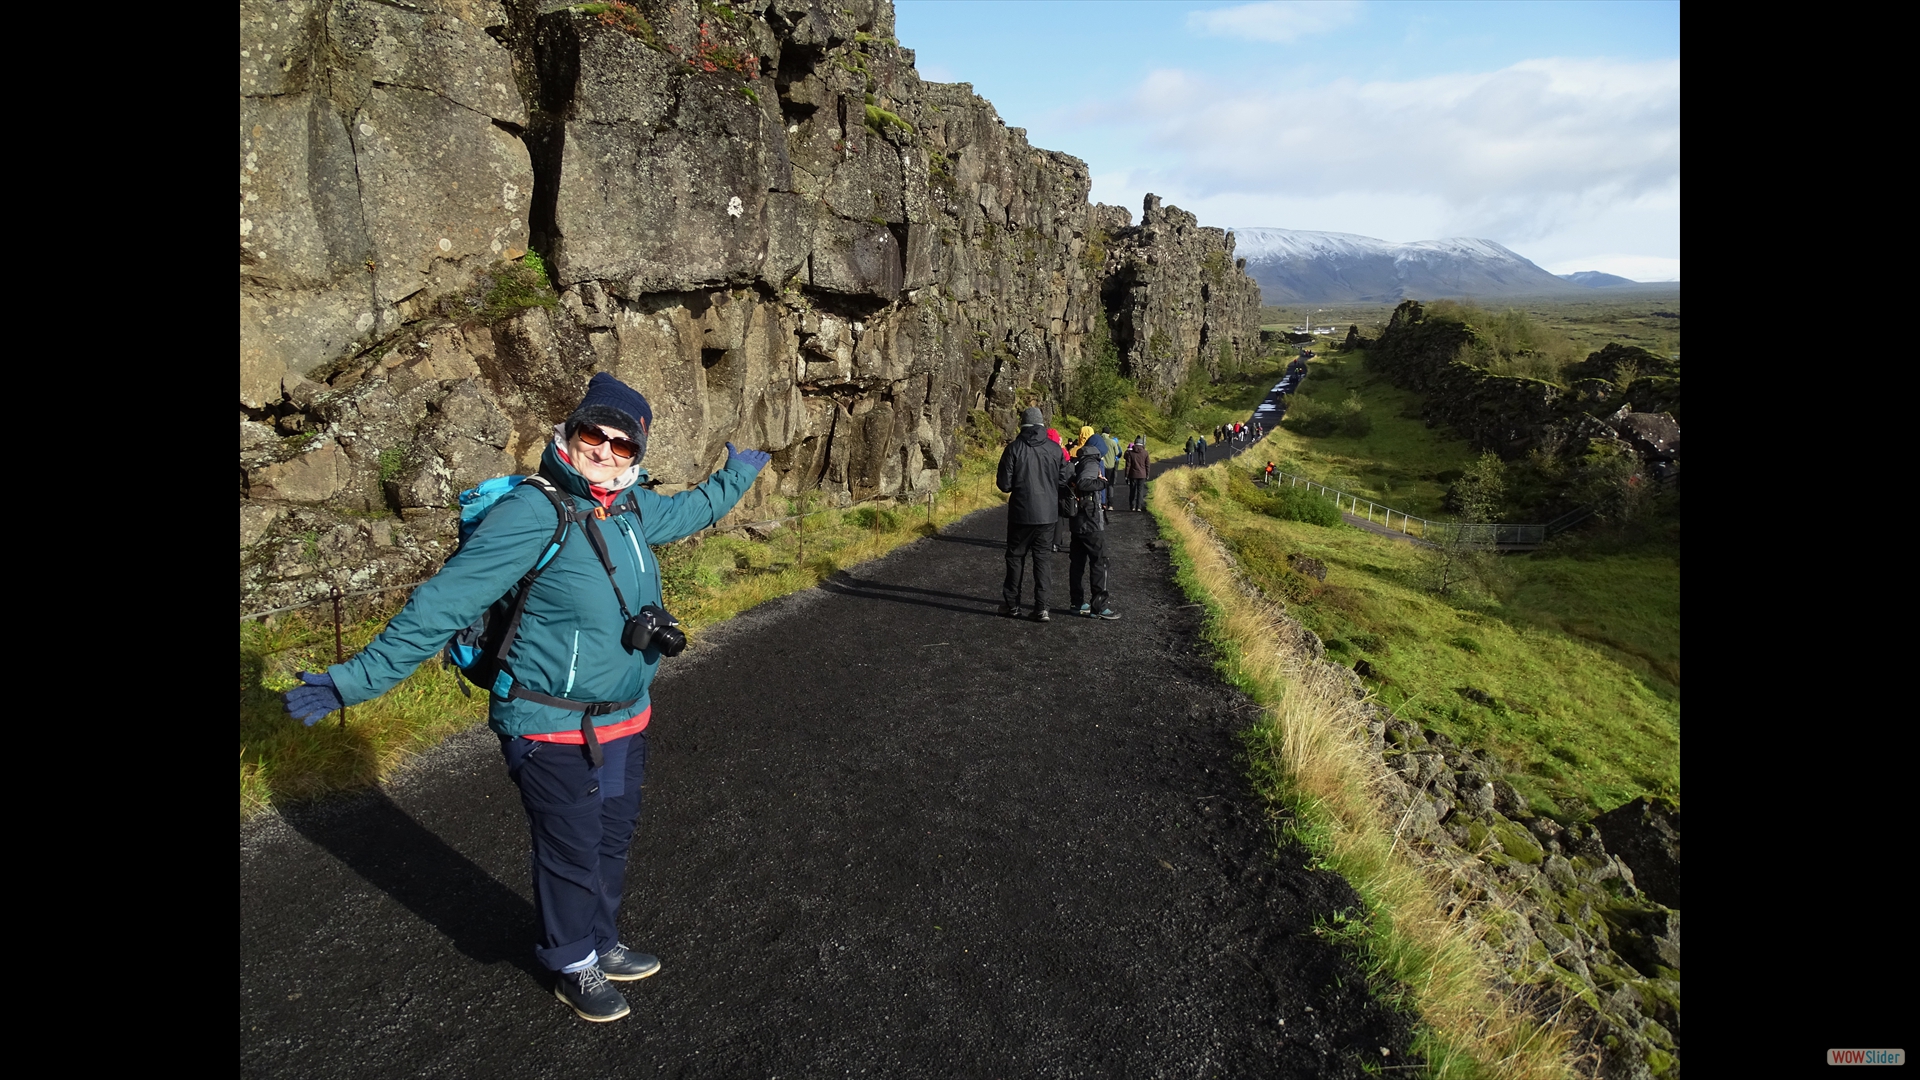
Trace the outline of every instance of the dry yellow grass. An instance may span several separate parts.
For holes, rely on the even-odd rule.
[[[1298,631],[1280,608],[1247,583],[1188,500],[1197,481],[1225,486],[1225,466],[1172,472],[1152,487],[1152,509],[1174,543],[1182,585],[1209,609],[1212,635],[1225,656],[1226,674],[1264,705],[1264,715],[1249,738],[1256,781],[1323,865],[1344,877],[1369,905],[1364,927],[1354,938],[1375,977],[1421,1016],[1420,1050],[1428,1058],[1430,1076],[1557,1080],[1575,1075],[1570,1030],[1535,1016],[1519,991],[1501,989],[1506,980],[1475,945],[1480,928],[1465,897],[1455,896],[1444,868],[1422,864],[1398,835],[1377,794],[1386,768],[1372,749],[1351,683],[1293,649]]]

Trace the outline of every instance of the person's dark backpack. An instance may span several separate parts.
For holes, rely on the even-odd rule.
[[[1069,518],[1096,511],[1098,507],[1098,488],[1092,492],[1082,492],[1079,488],[1084,464],[1091,460],[1098,466],[1098,458],[1081,458],[1076,464],[1068,484],[1060,488],[1060,513],[1063,518]]]

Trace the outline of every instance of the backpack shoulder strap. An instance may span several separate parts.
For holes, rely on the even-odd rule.
[[[524,480],[523,486],[531,486],[542,492],[555,510],[557,519],[554,534],[534,565],[524,574],[514,588],[514,599],[491,654],[495,664],[505,670],[507,657],[514,643],[532,584],[564,545],[571,526],[577,518],[577,514],[570,510],[558,489],[544,477],[533,475]]]

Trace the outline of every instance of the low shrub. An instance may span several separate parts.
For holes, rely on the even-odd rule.
[[[855,527],[870,529],[877,532],[887,532],[899,530],[901,522],[899,515],[893,510],[875,507],[860,507],[846,513],[843,518],[844,523]]]
[[[1301,488],[1278,488],[1269,495],[1269,506],[1264,510],[1272,517],[1326,527],[1342,525],[1341,514],[1332,501],[1320,495]]]

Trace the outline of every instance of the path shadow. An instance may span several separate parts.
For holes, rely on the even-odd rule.
[[[932,607],[967,614],[998,618],[999,599],[986,598],[884,583],[857,578],[843,572],[820,583],[819,588],[840,595]],[[981,607],[969,607],[900,595],[896,593],[915,593],[958,600],[981,605]]]
[[[942,533],[929,537],[929,539],[940,542],[1004,549],[1006,541],[1002,540],[958,536]]]
[[[444,935],[462,955],[484,965],[508,961],[537,979],[547,977],[533,956],[532,943],[539,937],[532,905],[411,817],[378,789],[345,805],[336,803],[286,810],[282,816],[293,829],[334,856],[370,884],[375,886]]]

